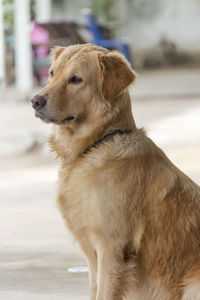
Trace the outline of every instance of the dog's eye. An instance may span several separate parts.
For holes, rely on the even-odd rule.
[[[72,76],[69,80],[69,83],[78,84],[76,83],[81,83],[83,80],[79,77],[75,75],[76,76]]]
[[[55,72],[51,71],[49,73],[50,77],[53,77],[54,73]]]

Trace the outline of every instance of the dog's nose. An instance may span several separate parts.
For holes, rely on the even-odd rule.
[[[44,96],[39,95],[35,95],[31,100],[33,108],[37,110],[38,110],[45,106],[46,102],[47,102]]]

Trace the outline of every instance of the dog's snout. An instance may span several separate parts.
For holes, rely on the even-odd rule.
[[[37,110],[38,110],[45,106],[47,101],[46,100],[44,96],[39,95],[35,95],[31,100],[33,108]]]

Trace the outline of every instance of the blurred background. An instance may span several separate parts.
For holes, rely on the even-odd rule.
[[[17,300],[32,299],[36,300],[89,299],[86,261],[78,247],[73,241],[65,227],[61,216],[56,206],[56,185],[59,163],[49,149],[47,140],[52,127],[35,118],[30,102],[31,97],[46,84],[50,59],[50,52],[52,47],[91,42],[112,49],[116,49],[124,55],[138,74],[137,82],[130,88],[133,111],[137,126],[146,128],[148,134],[166,153],[172,161],[198,184],[200,184],[200,11],[200,0],[75,0],[0,0],[0,208],[0,299],[13,299]]]

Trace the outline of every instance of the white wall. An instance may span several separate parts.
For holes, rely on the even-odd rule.
[[[81,9],[86,7],[86,8],[91,6],[91,3],[95,0],[54,0],[52,1],[53,7],[52,11],[53,15],[53,19],[57,20],[74,21],[78,22],[79,23],[84,23],[85,21],[85,16],[81,13]]]
[[[200,0],[136,0],[131,3],[133,4],[128,4],[128,1],[118,1],[121,23],[121,28],[119,31],[118,36],[122,35],[129,36],[133,42],[135,48],[142,49],[150,48],[158,44],[163,37],[175,43],[180,50],[200,50]]]
[[[36,19],[37,22],[42,23],[49,22],[51,20],[52,12],[52,1],[50,0],[35,0]]]

